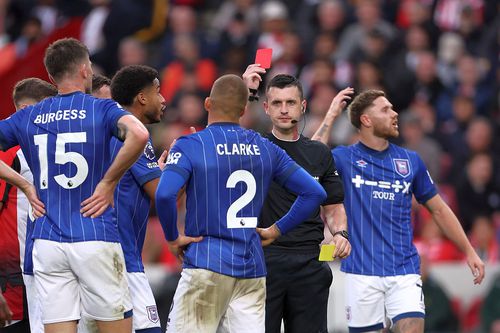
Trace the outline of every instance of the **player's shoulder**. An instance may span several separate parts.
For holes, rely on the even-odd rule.
[[[335,147],[331,150],[331,151],[334,156],[345,156],[343,155],[354,150],[356,146],[352,145],[347,146],[345,145],[339,145]]]
[[[420,158],[417,152],[413,150],[397,145],[393,143],[390,143],[390,149],[398,155],[403,158],[408,157],[411,159],[420,159]]]

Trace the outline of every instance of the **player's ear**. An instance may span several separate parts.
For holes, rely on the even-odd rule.
[[[137,100],[141,105],[145,105],[147,101],[146,98],[146,97],[143,92],[139,92],[137,96],[136,95]]]
[[[248,103],[247,103],[242,111],[241,110],[240,117],[242,117],[248,110]]]
[[[372,125],[371,120],[369,116],[365,114],[362,114],[360,117],[361,126],[362,125],[366,127],[371,127]]]
[[[210,97],[206,97],[204,101],[204,106],[206,111],[209,112],[211,111],[211,102]]]
[[[52,84],[56,85],[56,83],[53,77],[49,74],[49,79]]]
[[[269,115],[269,111],[268,113],[269,107],[269,105],[266,100],[265,102],[264,100],[263,104],[265,113],[268,115]]]

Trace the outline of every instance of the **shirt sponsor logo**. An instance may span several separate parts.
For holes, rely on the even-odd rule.
[[[396,173],[403,177],[407,177],[410,173],[411,172],[410,165],[408,159],[393,159],[393,161]]]
[[[362,160],[358,160],[357,162],[356,160],[356,165],[362,168],[365,168],[366,167],[368,163],[366,161]]]
[[[166,164],[168,165],[173,164],[177,164],[182,155],[182,153],[178,152],[174,152],[176,153],[170,153],[168,156]]]
[[[377,187],[377,188],[390,190],[391,189],[396,193],[400,192],[404,194],[409,193],[411,182],[401,181],[397,179],[394,183],[387,181],[375,181],[367,180],[363,179],[360,175],[356,175],[355,177],[350,180],[354,183],[356,188],[361,188],[361,186],[366,186]]]

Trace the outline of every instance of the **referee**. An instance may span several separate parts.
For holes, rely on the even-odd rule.
[[[280,333],[283,319],[286,333],[313,332],[327,332],[327,305],[332,277],[332,273],[327,263],[318,261],[320,245],[324,237],[324,224],[320,216],[320,206],[313,214],[297,227],[268,246],[264,250],[268,272],[266,280],[267,293],[266,304],[266,333]],[[301,84],[294,76],[279,74],[272,78],[266,88],[266,99],[264,103],[264,109],[271,119],[273,126],[271,133],[265,135],[269,140],[285,150],[292,159],[301,166],[323,186],[327,194],[327,198],[322,204],[323,215],[329,230],[333,236],[333,242],[336,246],[334,257],[344,258],[349,255],[351,247],[348,239],[346,215],[343,204],[344,195],[342,181],[336,170],[333,158],[328,147],[321,143],[300,135],[298,129],[298,124],[306,109]],[[272,183],[265,201],[260,218],[260,227],[266,227],[271,225],[289,211],[296,197],[276,183]],[[255,92],[265,70],[254,64],[248,67],[243,77],[251,92]]]

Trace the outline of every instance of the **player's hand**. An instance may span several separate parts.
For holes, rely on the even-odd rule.
[[[250,64],[246,69],[242,76],[242,78],[248,88],[253,89],[258,89],[259,86],[262,79],[261,75],[266,73],[265,69],[260,67],[260,64]]]
[[[37,195],[35,187],[31,184],[27,182],[26,186],[23,186],[20,188],[26,196],[28,200],[31,205],[33,216],[36,218],[42,217],[45,213],[45,207],[43,202],[39,200],[38,196]]]
[[[340,91],[333,99],[327,112],[327,115],[336,118],[345,108],[347,104],[347,101],[351,100],[354,93],[354,89],[350,87],[349,87]]]
[[[182,263],[184,259],[184,253],[187,248],[188,245],[194,242],[199,242],[203,240],[203,236],[196,237],[192,237],[181,235],[179,235],[177,239],[174,241],[168,241],[168,245],[170,252],[180,259]]]
[[[0,290],[0,328],[3,327],[11,322],[13,314],[9,308],[5,299]]]
[[[94,218],[98,217],[105,212],[106,209],[110,206],[114,207],[114,191],[117,184],[116,182],[110,182],[103,180],[101,180],[96,187],[92,196],[88,198],[81,203],[81,208],[80,212],[82,213],[84,217],[89,217]]]
[[[281,233],[279,229],[276,225],[277,224],[273,224],[273,225],[267,228],[256,228],[256,230],[260,237],[262,246],[266,246],[270,244],[275,240],[281,235]]]
[[[480,284],[484,278],[485,274],[485,265],[481,259],[479,257],[475,251],[472,248],[466,256],[467,263],[471,270],[474,277],[474,284]]]
[[[335,246],[335,251],[334,249],[333,257],[336,258],[343,259],[350,255],[351,251],[351,245],[349,241],[344,237],[339,234],[338,234],[333,237],[332,242]]]
[[[169,149],[165,149],[158,160],[158,164],[159,168],[163,171],[164,167],[165,168],[169,152],[172,149],[176,142],[176,139],[174,139],[171,144],[170,143]],[[191,135],[192,134],[196,133],[196,128],[192,126],[190,128]]]

